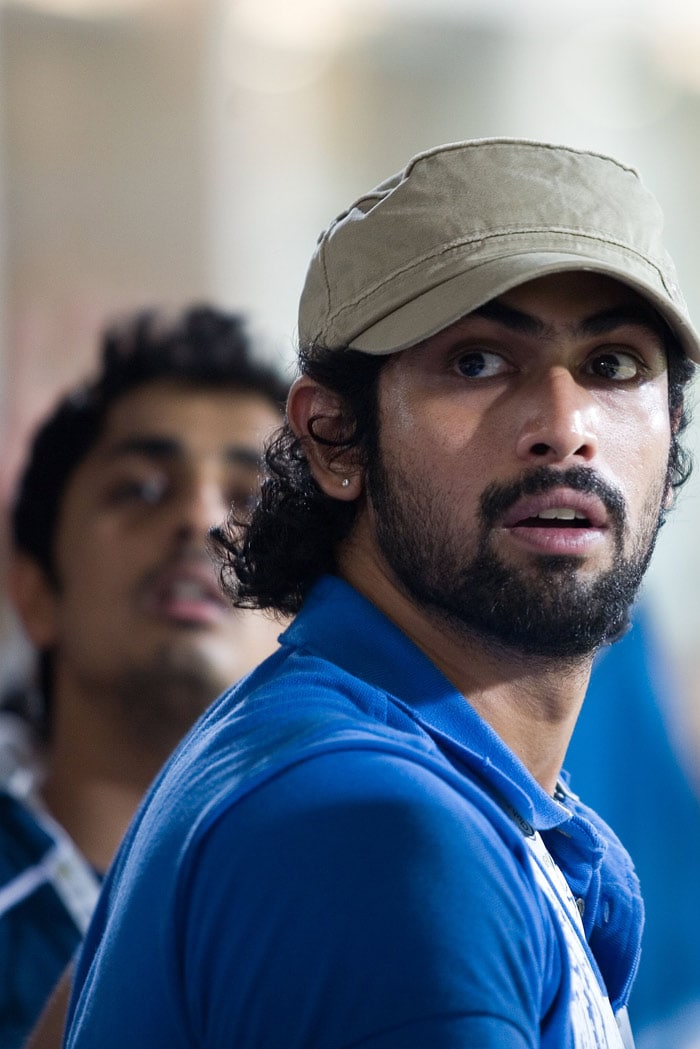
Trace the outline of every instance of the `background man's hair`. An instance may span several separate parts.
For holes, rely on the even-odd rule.
[[[215,547],[223,562],[222,584],[236,606],[274,610],[286,614],[296,614],[310,588],[323,573],[336,573],[338,544],[349,534],[359,508],[359,501],[347,502],[327,496],[315,482],[301,443],[286,424],[266,452],[267,478],[264,482],[259,503],[249,522],[232,519],[214,533]],[[313,440],[347,459],[360,470],[378,451],[378,414],[377,391],[379,374],[390,357],[314,346],[300,352],[301,371],[339,395],[346,408],[343,417],[338,421],[336,438],[321,437],[311,420],[309,428]],[[676,425],[670,449],[668,481],[673,490],[681,487],[690,475],[693,464],[689,453],[679,439],[689,422],[684,390],[695,373],[695,365],[688,359],[668,328],[665,340],[668,360],[669,412]]]

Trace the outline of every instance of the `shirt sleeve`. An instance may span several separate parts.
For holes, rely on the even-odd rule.
[[[361,1047],[370,1049],[530,1049],[540,1045],[540,1020],[547,1003],[551,964],[539,901],[532,891],[527,861],[518,857],[485,813],[432,771],[400,756],[367,751],[347,751],[310,758],[283,772],[214,818],[199,842],[181,884],[182,992],[196,1044],[212,1049],[227,1049],[237,1044],[277,1049]]]

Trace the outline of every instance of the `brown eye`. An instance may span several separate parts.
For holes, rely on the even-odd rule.
[[[110,493],[110,501],[116,504],[140,504],[154,506],[161,502],[167,491],[167,483],[164,477],[151,476],[146,478],[134,478],[124,479],[115,485]]]
[[[505,361],[499,354],[484,350],[474,350],[460,354],[456,362],[457,368],[461,374],[468,378],[475,379],[490,378],[500,374],[508,367]]]
[[[633,355],[622,352],[606,352],[595,357],[590,363],[590,369],[592,373],[604,379],[616,382],[623,382],[633,380],[640,375],[641,367],[640,363]]]

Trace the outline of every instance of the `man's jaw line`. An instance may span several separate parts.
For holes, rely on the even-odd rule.
[[[418,600],[415,594],[396,572],[379,549],[375,549],[369,563],[363,556],[361,572],[351,544],[346,544],[340,567],[340,575],[381,609],[443,672],[467,698],[479,682],[479,687],[518,679],[524,674],[548,673],[556,669],[588,674],[599,645],[587,652],[568,656],[533,652],[526,645],[505,641],[476,622],[468,623],[436,604]],[[578,559],[561,557],[561,568],[573,569]],[[470,671],[465,679],[465,668]]]

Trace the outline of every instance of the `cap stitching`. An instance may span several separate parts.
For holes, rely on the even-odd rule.
[[[327,263],[327,253],[326,249],[328,241],[324,241],[321,245],[320,250],[323,277],[324,279],[324,290],[326,302],[326,310],[329,316],[332,310],[331,289]]]
[[[634,167],[625,164],[613,157],[594,151],[550,143],[543,143],[535,140],[511,138],[504,137],[479,139],[468,142],[460,142],[450,143],[424,151],[413,157],[403,171],[404,177],[408,177],[417,164],[444,153],[477,149],[483,149],[490,146],[499,147],[529,147],[537,151],[541,150],[573,156],[594,158],[611,164],[622,171],[633,175],[636,180],[641,183],[639,173]]]
[[[622,241],[603,236],[584,232],[575,228],[557,227],[531,227],[520,229],[506,229],[476,237],[454,242],[412,260],[409,264],[393,271],[390,275],[375,283],[351,301],[332,309],[328,302],[328,321],[340,316],[346,311],[354,308],[395,279],[408,273],[428,261],[439,257],[471,243],[488,241],[506,235],[520,236],[535,233],[574,234],[581,238],[620,248],[633,255],[656,272],[661,280],[664,287],[673,299],[673,294],[659,266],[651,259]],[[554,248],[542,249],[542,253],[555,253]],[[324,262],[324,271],[327,287],[329,282]],[[482,263],[493,261],[485,258]],[[434,286],[440,286],[441,281]]]

